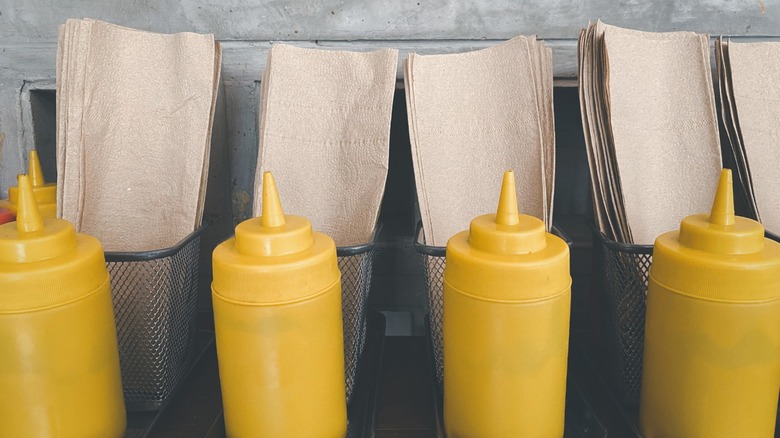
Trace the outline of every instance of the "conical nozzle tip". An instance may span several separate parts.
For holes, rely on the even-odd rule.
[[[45,181],[37,150],[32,149],[29,154],[29,169],[28,173],[31,179],[33,187],[39,187],[45,185]]]
[[[496,223],[500,225],[515,225],[519,223],[519,213],[518,208],[514,174],[513,171],[509,170],[504,173],[496,217]]]
[[[26,175],[18,175],[18,195],[16,219],[18,233],[40,231],[44,226],[42,217],[36,202],[30,177]]]
[[[713,203],[709,219],[709,223],[720,225],[731,225],[735,223],[734,200],[733,189],[732,174],[730,169],[723,169],[721,173]]]
[[[280,200],[276,184],[271,172],[266,171],[263,176],[262,204],[261,221],[262,226],[271,228],[281,226],[286,223]]]

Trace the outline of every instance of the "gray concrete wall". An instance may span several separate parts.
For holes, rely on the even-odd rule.
[[[738,35],[774,35],[777,31],[778,6],[775,1],[765,0],[765,13],[757,0],[650,0],[586,0],[574,1],[552,0],[492,0],[470,1],[418,0],[317,0],[312,1],[278,0],[267,1],[201,0],[164,1],[152,0],[102,0],[54,2],[50,0],[5,0],[0,3],[0,38],[7,41],[42,42],[56,40],[57,25],[69,17],[89,17],[117,22],[127,26],[162,32],[190,31],[215,34],[218,39],[236,41],[301,40],[454,40],[505,39],[518,34],[537,34],[543,38],[575,38],[580,27],[587,21],[600,18],[612,24],[656,31],[681,30]]]

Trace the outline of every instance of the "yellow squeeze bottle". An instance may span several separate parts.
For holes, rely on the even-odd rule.
[[[340,274],[334,241],[324,234],[312,231],[311,223],[303,217],[284,215],[273,177],[267,172],[263,175],[262,216],[244,221],[236,227],[235,236],[219,245],[213,252],[213,278],[212,291],[217,349],[227,435],[233,437],[342,437],[346,435],[346,404]]]
[[[568,247],[563,240],[546,232],[544,223],[535,217],[519,214],[513,172],[507,171],[504,176],[497,213],[477,217],[470,223],[470,230],[455,234],[447,244],[444,283],[443,333],[444,339],[444,421],[447,437],[563,437],[571,290]]]
[[[108,273],[101,244],[93,237],[76,233],[72,224],[62,219],[44,219],[35,203],[32,185],[28,176],[20,175],[18,181],[17,220],[0,226],[0,437],[122,437],[127,426],[120,374],[119,357]]]
[[[41,215],[44,218],[56,218],[56,184],[52,183],[45,183],[44,176],[36,149],[29,152],[29,167],[28,174],[32,184],[35,200]],[[19,187],[9,187],[9,198],[6,200],[0,200],[0,207],[15,213],[17,209],[19,191]]]
[[[731,170],[723,169],[711,213],[688,216],[682,220],[680,230],[662,234],[655,241],[647,298],[642,387],[640,403],[640,427],[645,437],[774,437],[780,379],[780,244],[764,238],[764,229],[760,223],[734,214]]]

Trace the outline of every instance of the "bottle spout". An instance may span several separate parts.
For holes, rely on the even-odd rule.
[[[18,175],[18,187],[19,191],[17,205],[16,224],[18,233],[28,233],[38,231],[43,229],[44,225],[42,217],[36,202],[36,201],[29,175]]]
[[[709,218],[710,223],[718,225],[733,225],[735,221],[734,200],[732,174],[730,169],[723,169],[721,173],[711,211]]]
[[[501,225],[515,225],[519,224],[520,220],[517,199],[515,184],[515,180],[513,171],[509,170],[504,173],[496,217],[496,224]]]
[[[263,227],[272,228],[285,225],[286,222],[276,184],[271,172],[267,171],[263,174],[261,224]]]
[[[29,153],[29,168],[28,173],[31,179],[32,187],[40,187],[45,185],[45,181],[37,150],[32,149]]]

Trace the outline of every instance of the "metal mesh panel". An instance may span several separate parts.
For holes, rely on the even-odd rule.
[[[430,331],[429,335],[431,340],[433,350],[436,369],[436,375],[439,388],[443,388],[443,274],[446,263],[446,258],[442,255],[421,254],[422,261],[425,275],[428,300],[428,307],[427,311],[428,325]]]
[[[107,266],[110,274],[125,401],[129,410],[158,409],[172,393],[184,376],[193,358],[197,332],[196,322],[197,314],[199,235],[194,235],[186,243],[171,254],[148,260],[128,261],[126,257],[106,254]]]
[[[365,343],[367,319],[366,305],[370,290],[373,261],[373,244],[361,252],[350,255],[342,255],[345,249],[339,248],[338,265],[341,273],[342,289],[342,304],[343,320],[346,388],[347,401],[350,400],[357,379],[358,367]]]
[[[600,277],[607,313],[607,340],[609,356],[608,361],[612,380],[616,387],[619,396],[625,403],[638,404],[641,386],[647,286],[652,259],[652,246],[625,245],[607,241],[598,235],[601,244]]]

